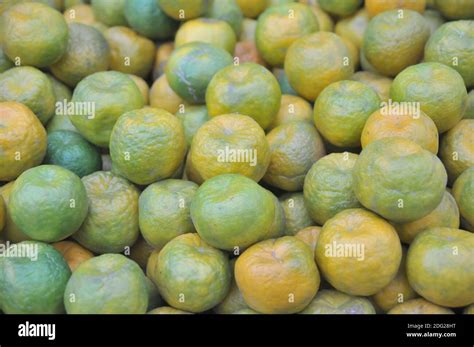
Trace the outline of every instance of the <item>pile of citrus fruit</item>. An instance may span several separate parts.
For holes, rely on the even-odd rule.
[[[341,314],[474,313],[474,0],[80,0],[33,1],[9,0],[0,3],[0,311],[9,314],[55,313],[250,314]]]

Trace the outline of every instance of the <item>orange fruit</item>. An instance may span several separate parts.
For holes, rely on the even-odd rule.
[[[332,83],[342,80],[350,78],[354,71],[354,61],[350,58],[351,53],[342,39],[335,34],[327,32],[317,32],[298,39],[288,49],[284,64],[286,73],[291,86],[296,90],[298,94],[310,101],[314,101],[322,91],[326,87]]]
[[[105,32],[105,36],[109,44],[111,51],[110,69],[129,74],[133,74],[141,77],[146,78],[150,72],[152,68],[155,56],[155,46],[153,42],[147,38],[139,35],[132,30],[126,27],[118,26],[120,27],[111,27]]]
[[[373,18],[369,23],[364,36],[362,47],[362,51],[369,64],[377,71],[383,75],[391,77],[395,76],[408,66],[418,63],[423,56],[424,46],[429,37],[430,31],[428,25],[422,15],[414,11],[405,9],[406,10],[392,10],[384,12]],[[397,59],[392,58],[396,55]]]
[[[282,95],[280,109],[275,118],[273,122],[267,130],[271,130],[281,125],[289,123],[295,121],[303,121],[312,124],[313,110],[311,104],[304,99],[300,97],[292,95]]]
[[[0,181],[12,181],[25,171],[41,163],[46,153],[47,145],[47,135],[44,128],[36,116],[32,113],[30,109],[22,104],[15,102],[0,102]]]
[[[223,49],[233,55],[236,43],[236,35],[231,26],[226,21],[210,18],[198,18],[185,22],[178,30],[175,39],[175,44],[176,48],[191,42],[196,42],[196,41],[208,43]]]
[[[390,94],[391,99],[395,102],[404,103],[417,103],[422,111],[434,121],[440,133],[442,133],[452,128],[462,119],[465,108],[467,95],[466,89],[461,76],[456,70],[439,63],[424,63],[411,66],[402,71],[394,80],[391,87]]]
[[[406,273],[406,250],[404,247],[402,250],[402,258],[397,274],[389,284],[374,295],[373,299],[376,305],[385,312],[387,312],[399,304],[415,298],[417,295],[415,291],[411,287],[408,281]]]
[[[320,234],[316,248],[316,262],[324,277],[335,288],[347,294],[368,296],[376,293],[389,284],[395,276],[399,267],[402,254],[400,242],[395,229],[387,222],[371,212],[361,209],[348,209],[339,213],[325,223]]]
[[[203,181],[222,174],[231,173],[240,174],[250,178],[258,182],[264,175],[269,165],[271,156],[268,142],[262,129],[252,118],[243,115],[233,114],[228,114],[215,117],[203,124],[197,131],[192,142],[188,157],[189,163],[197,176],[193,178],[200,184]]]
[[[368,118],[362,131],[361,138],[362,148],[375,141],[383,138],[392,137],[402,137],[413,141],[425,149],[437,155],[438,150],[438,131],[433,120],[421,111],[417,115],[416,112],[407,113],[403,112],[399,113],[388,110],[379,109],[372,114]]]
[[[273,121],[280,107],[281,93],[279,85],[275,77],[266,69],[260,65],[252,63],[245,63],[243,64],[227,66],[215,74],[208,86],[206,94],[206,102],[210,117],[231,113],[239,113],[253,118],[263,129],[267,129]]]
[[[263,179],[263,181],[272,186],[288,191],[299,191],[303,188],[304,178],[314,163],[326,154],[323,142],[320,136],[312,124],[305,122],[291,122],[279,126],[275,128],[267,134],[267,138],[270,148],[270,163]]]
[[[446,171],[440,160],[433,154],[412,141],[401,137],[389,137],[372,142],[361,152],[353,170],[353,188],[356,196],[362,205],[391,221],[400,223],[411,222],[427,215],[439,205],[443,197],[447,181]]]
[[[295,235],[299,231],[304,228],[309,227],[315,224],[310,215],[306,206],[303,195],[300,191],[296,193],[288,193],[280,196],[279,200],[285,216],[285,234],[291,236]]]
[[[313,32],[318,31],[319,25],[316,17],[310,7],[306,5],[297,3],[289,3],[270,7],[261,14],[258,19],[256,31],[256,43],[259,51],[266,62],[272,66],[282,66],[289,46],[299,38]]]
[[[319,132],[332,144],[339,147],[356,147],[360,146],[360,138],[365,122],[370,115],[380,107],[380,100],[377,94],[368,86],[360,82],[345,80],[332,84],[323,90],[316,101],[314,109],[314,122]]]
[[[356,197],[352,188],[353,182],[352,174],[358,155],[346,152],[344,153],[332,153],[318,160],[310,169],[304,180],[304,195],[305,205],[311,217],[317,224],[322,225],[328,220],[343,210],[351,208],[356,208],[361,206]]]
[[[427,215],[419,219],[412,222],[395,224],[394,225],[402,242],[409,244],[414,240],[417,235],[426,230],[436,227],[459,228],[460,222],[459,223],[460,213],[456,201],[450,193],[446,190],[439,205]]]
[[[310,249],[304,242],[294,237],[286,236],[281,238],[268,240],[257,243],[245,251],[237,260],[235,266],[235,275],[236,281],[246,303],[253,309],[259,312],[267,314],[295,313],[304,309],[314,297],[318,290],[320,282],[320,277]]]
[[[474,72],[472,68],[474,61],[474,24],[472,20],[460,20],[446,23],[441,26],[435,31],[426,44],[424,58],[425,62],[438,62],[446,65],[458,71],[463,78],[467,88],[474,87]]]
[[[174,91],[170,86],[165,74],[164,74],[156,80],[151,87],[149,96],[150,106],[154,108],[159,108],[167,111],[174,114],[180,110],[185,104],[184,100],[178,95]]]
[[[407,274],[410,284],[416,292],[426,299],[435,304],[448,307],[461,307],[466,306],[474,302],[474,274],[472,270],[474,266],[474,235],[467,231],[451,228],[434,228],[425,231],[417,236],[410,246],[407,258]]]
[[[474,119],[463,119],[455,126],[445,134],[441,141],[440,150],[440,157],[448,173],[450,183],[453,183],[465,170],[474,165]]]

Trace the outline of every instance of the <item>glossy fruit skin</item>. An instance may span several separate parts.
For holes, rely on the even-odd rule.
[[[209,5],[209,0],[158,0],[158,4],[165,13],[176,20],[185,21],[198,17],[204,14],[206,10]]]
[[[183,109],[186,105],[184,100],[178,95],[174,91],[170,86],[165,74],[163,74],[154,82],[150,90],[150,106],[156,108],[160,108],[165,110],[173,114]]]
[[[463,119],[458,124],[448,131],[441,141],[440,150],[440,157],[448,173],[450,183],[453,183],[465,170],[474,165],[474,148],[472,139],[472,135],[474,130],[474,119]]]
[[[137,86],[129,77],[122,73],[113,71],[105,71],[96,73],[85,78],[77,85],[74,91],[72,101],[74,103],[82,103],[86,102],[95,105],[95,115],[85,115],[85,114],[70,116],[71,121],[81,134],[90,142],[101,147],[108,147],[110,136],[113,127],[117,120],[123,113],[143,107],[144,101],[142,96]]]
[[[286,94],[282,94],[281,101],[280,109],[275,118],[273,122],[267,130],[267,132],[281,125],[295,121],[301,121],[313,124],[312,118],[313,110],[311,104],[304,99],[298,96]]]
[[[210,0],[210,3],[205,15],[207,17],[222,20],[227,22],[231,26],[235,33],[237,38],[239,37],[242,29],[243,14],[238,5],[236,0]]]
[[[356,147],[360,146],[360,138],[365,122],[370,115],[380,107],[380,99],[376,93],[369,87],[360,82],[352,81],[347,80],[333,83],[322,91],[315,103],[314,112],[314,123],[316,127],[329,142],[339,147]]]
[[[212,308],[222,301],[229,291],[231,280],[231,272],[227,255],[221,251],[212,247],[205,242],[196,234],[185,234],[177,237],[171,241],[160,251],[156,268],[152,274],[152,278],[166,302],[178,309],[196,313],[205,311]]]
[[[78,244],[72,241],[62,241],[51,244],[57,251],[61,253],[61,254],[67,263],[72,273],[82,262],[83,262],[94,257],[94,254],[85,248]]]
[[[27,66],[15,67],[8,70],[0,75],[0,102],[11,101],[15,101],[23,104],[29,108],[36,115],[43,125],[54,115],[55,107],[55,97],[54,90],[51,83],[45,74],[36,68]]]
[[[463,78],[467,88],[474,87],[474,72],[472,68],[474,61],[474,50],[473,46],[474,38],[474,22],[465,20],[458,21],[450,22],[444,24],[435,31],[426,44],[425,49],[425,61],[430,62],[438,62],[446,65],[458,71]]]
[[[246,63],[236,66],[228,66],[216,73],[209,84],[206,95],[206,101],[210,117],[231,113],[239,113],[253,118],[263,129],[267,129],[273,121],[280,107],[281,93],[279,85],[276,79],[270,72],[260,65],[252,63]]]
[[[157,0],[126,0],[125,4],[124,13],[126,19],[131,28],[140,34],[151,39],[159,39],[161,40],[171,38],[177,29],[178,27],[178,22],[169,17],[163,11],[159,6]]]
[[[192,106],[184,107],[183,112],[179,111],[175,114],[181,122],[185,133],[185,136],[188,147],[190,146],[195,135],[198,130],[203,124],[209,120],[209,116],[205,105],[200,106]]]
[[[139,35],[132,30],[126,27],[113,27],[108,29],[104,34],[107,40],[111,50],[110,68],[127,74],[133,74],[141,77],[146,78],[152,69],[155,56],[155,46],[153,42],[147,38]]]
[[[308,306],[300,313],[305,314],[376,314],[375,309],[372,304],[368,299],[360,297],[351,296],[335,290],[329,290],[325,289],[318,292],[318,293]]]
[[[185,156],[186,146],[183,127],[178,119],[173,115],[161,109],[149,108],[144,108],[123,114],[118,120],[113,129],[110,142],[110,150],[112,161],[121,174],[131,181],[137,184],[146,185],[170,177],[179,167]]]
[[[107,0],[91,0],[91,5],[95,16],[97,20],[101,22],[110,27],[117,26],[128,25],[125,17],[125,11],[124,11],[126,0],[115,0],[113,3]]]
[[[65,52],[67,47],[68,37],[68,30],[67,25],[62,15],[58,12],[43,4],[37,3],[21,3],[11,7],[5,12],[4,12],[0,21],[0,38],[3,42],[3,49],[7,56],[13,61],[19,57],[22,66],[27,66],[46,67],[58,61]]]
[[[98,149],[86,141],[82,136],[75,132],[64,130],[60,130],[52,132],[48,136],[48,148],[44,162],[50,164],[61,166],[71,171],[80,177],[90,174],[101,169],[102,167],[102,161],[100,153]]]
[[[139,266],[135,262],[120,254],[105,254],[85,261],[74,271],[66,287],[64,294],[64,303],[68,314],[142,314],[147,311],[148,301],[148,294],[146,278]]]
[[[335,33],[341,37],[345,37],[349,40],[359,49],[361,48],[364,34],[368,24],[369,20],[367,12],[365,9],[361,9],[351,16],[338,21],[334,29]]]
[[[290,3],[270,7],[259,16],[256,31],[256,44],[259,51],[265,61],[272,66],[282,66],[284,62],[286,53],[289,46],[300,37],[311,33],[317,31],[319,27],[317,19],[309,6],[297,3]],[[293,14],[290,17],[289,13]]]
[[[448,307],[462,307],[468,305],[474,301],[474,293],[472,289],[474,285],[474,275],[472,271],[474,264],[474,235],[467,231],[449,228],[434,228],[426,231],[417,236],[410,246],[407,258],[407,273],[410,284],[414,290],[426,299],[435,304]]]
[[[319,289],[320,277],[311,251],[303,241],[291,236],[286,236],[276,239],[271,239],[260,242],[247,249],[236,261],[235,270],[236,281],[245,301],[252,309],[265,314],[285,314],[298,312],[308,305]]]
[[[393,79],[371,72],[367,71],[357,71],[351,78],[351,79],[365,84],[372,88],[378,95],[382,103],[383,102],[387,102],[390,96],[390,89]]]
[[[72,237],[86,248],[98,254],[111,253],[120,253],[133,245],[137,239],[139,234],[138,215],[138,206],[139,192],[135,186],[123,178],[115,175],[109,172],[98,171],[90,175],[83,177],[82,181],[86,189],[89,203],[89,208],[88,213],[81,227]]]
[[[400,301],[405,302],[412,299],[416,298],[418,296],[417,294],[410,285],[406,273],[406,257],[407,253],[405,248],[402,248],[402,258],[397,274],[389,284],[378,292],[372,297],[375,303],[384,313],[389,311],[400,303]]]
[[[381,139],[370,144],[362,151],[354,167],[353,176],[353,189],[357,198],[363,206],[381,215],[388,220],[395,222],[410,222],[424,217],[438,206],[444,194],[447,181],[446,171],[439,159],[431,153],[423,149],[413,141],[397,137]]]
[[[403,13],[403,18],[399,18],[400,14],[399,10],[393,10],[384,12],[373,18],[369,23],[364,36],[362,48],[365,57],[370,64],[381,74],[391,77],[395,76],[408,66],[418,63],[423,56],[423,52],[424,46],[429,37],[430,31],[425,19],[418,13],[411,10],[406,9],[402,11]],[[398,55],[398,59],[392,59],[394,55]],[[402,57],[399,52],[404,52]]]
[[[438,145],[439,141],[438,130],[433,120],[420,110],[418,114],[414,113],[394,112],[389,110],[379,109],[370,115],[366,122],[361,135],[361,140],[362,148],[375,141],[383,138],[392,137],[402,137],[411,140],[419,145],[424,149],[429,151],[434,154],[438,154]]]
[[[474,19],[474,8],[469,0],[433,0],[435,9],[440,12],[444,17],[452,20],[457,19]]]
[[[51,70],[55,77],[72,87],[76,86],[82,79],[96,72],[104,71],[108,70],[110,61],[110,48],[104,36],[96,29],[84,24],[77,23],[73,23],[68,25],[69,31],[69,39],[67,49],[64,55],[56,63],[51,66]]]
[[[25,234],[36,240],[48,242],[59,241],[71,235],[80,227],[86,216],[88,207],[86,191],[79,177],[70,171],[61,167],[53,165],[42,165],[26,171],[16,179],[11,194],[9,204],[13,221]]]
[[[322,225],[328,220],[333,217],[338,213],[346,209],[357,208],[361,206],[355,195],[353,188],[353,179],[352,175],[355,164],[358,158],[358,154],[346,153],[333,153],[326,156],[317,161],[311,168],[305,178],[303,191],[304,193],[305,204],[311,217],[317,224]]]
[[[439,205],[427,215],[418,220],[408,223],[394,224],[397,231],[402,242],[408,244],[412,242],[418,234],[428,229],[438,227],[459,228],[460,222],[459,220],[460,214],[456,201],[448,191],[445,192]]]
[[[264,175],[270,162],[270,148],[264,132],[252,118],[236,114],[225,114],[210,119],[198,129],[193,139],[188,157],[187,176],[196,183],[200,183],[215,176],[230,173],[241,174],[258,182]],[[238,156],[239,151],[243,154]]]
[[[420,109],[434,121],[440,133],[442,133],[452,128],[460,121],[463,116],[467,94],[463,80],[460,74],[455,70],[449,67],[439,63],[423,63],[417,65],[411,66],[404,70],[394,79],[390,92],[390,96],[393,101],[400,102],[416,102],[420,103]]]
[[[232,64],[233,60],[232,56],[225,50],[203,42],[191,42],[176,49],[171,56],[166,66],[166,73],[167,79],[172,89],[181,97],[188,102],[194,104],[204,104],[207,87],[213,76],[221,69]]]
[[[454,312],[447,308],[436,305],[422,298],[414,299],[405,302],[400,304],[396,306],[386,313],[390,314],[450,314],[454,314]]]
[[[26,241],[16,244],[16,247],[29,247],[30,252],[38,252],[34,258],[26,257],[0,257],[0,306],[3,312],[7,314],[59,314],[64,312],[63,295],[66,285],[71,273],[67,264],[63,257],[51,246],[42,242],[30,241]]]
[[[325,223],[320,234],[316,248],[316,262],[325,279],[336,289],[350,295],[360,295],[364,296],[373,295],[389,284],[396,274],[400,264],[402,254],[400,242],[395,229],[387,222],[371,212],[361,209],[348,209],[339,213]],[[350,253],[345,251],[342,255],[338,254],[337,245],[343,245],[347,244],[359,247],[359,255],[355,252]],[[363,261],[358,260],[363,258]]]
[[[39,165],[42,161],[46,152],[47,140],[45,130],[36,116],[32,113],[28,107],[16,102],[0,102],[0,111],[1,115],[0,122],[0,181],[12,181],[27,169]],[[15,160],[19,152],[22,160]]]
[[[383,12],[396,9],[408,9],[422,13],[424,12],[426,5],[426,0],[386,0],[382,1],[372,0],[367,0],[365,4],[368,13],[371,18]]]
[[[229,53],[233,55],[236,43],[236,36],[231,26],[226,21],[210,18],[197,18],[189,21],[183,24],[176,33],[175,42],[175,46],[179,47],[191,42],[205,42],[226,50]]]
[[[269,192],[247,177],[235,174],[226,174],[211,178],[202,184],[197,191],[191,203],[191,217],[196,230],[205,242],[216,248],[230,251],[241,250],[265,238],[272,230],[275,217],[275,207],[272,196]]]
[[[314,225],[314,221],[312,220],[307,207],[304,201],[303,195],[300,191],[296,193],[288,193],[280,196],[279,200],[284,212],[285,218],[285,234],[289,236],[293,236],[299,231],[304,228]]]
[[[325,87],[334,82],[350,78],[354,71],[354,63],[350,58],[350,52],[342,39],[333,33],[325,32],[318,32],[306,36],[299,39],[292,44],[288,50],[285,60],[284,68],[291,86],[297,91],[299,95],[310,101],[314,101]]]
[[[460,213],[462,217],[470,224],[468,225],[474,226],[474,167],[471,167],[463,172],[456,180],[453,186],[453,195],[459,207]],[[458,228],[455,225],[454,228]]]
[[[291,122],[277,127],[267,134],[267,139],[270,146],[270,163],[263,179],[267,183],[275,187],[288,191],[301,191],[303,187],[304,177],[314,163],[326,154],[323,142],[313,125],[306,122]]]
[[[149,244],[158,249],[162,248],[170,241],[174,238],[182,234],[195,232],[190,215],[190,205],[193,197],[198,189],[198,185],[192,182],[174,179],[170,179],[151,184],[141,193],[139,200],[139,222],[141,234]]]

